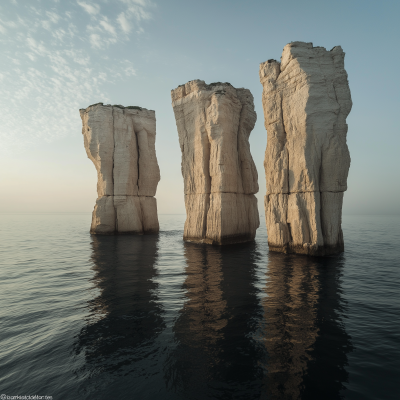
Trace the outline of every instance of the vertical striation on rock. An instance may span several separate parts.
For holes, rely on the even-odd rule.
[[[185,203],[187,216],[184,231],[184,240],[218,245],[243,242],[253,240],[259,224],[257,200],[254,194],[258,192],[257,171],[250,152],[249,136],[256,122],[253,97],[249,89],[236,89],[228,83],[213,83],[209,85],[200,80],[193,80],[171,91],[172,104],[176,121],[182,155],[182,173],[184,180]]]
[[[267,145],[264,162],[267,186],[267,193],[265,197],[265,214],[270,250],[275,251],[314,255],[327,255],[343,251],[344,247],[341,221],[343,193],[347,188],[347,178],[350,165],[350,157],[346,141],[347,129],[346,119],[352,107],[352,101],[346,72],[344,68],[344,58],[345,54],[339,45],[328,51],[322,47],[313,47],[312,43],[292,42],[284,47],[280,63],[272,59],[260,64],[260,80],[263,87],[262,98],[267,136]]]
[[[80,110],[83,127],[84,145],[88,156],[95,165],[98,176],[97,190],[98,196],[92,216],[91,234],[130,234],[155,233],[159,231],[159,227],[155,195],[160,176],[155,150],[156,123],[154,111],[138,107],[109,106],[99,103]]]

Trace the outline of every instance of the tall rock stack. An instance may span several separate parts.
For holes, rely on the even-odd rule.
[[[96,167],[98,176],[97,188],[98,196],[92,217],[91,234],[128,234],[155,233],[159,231],[159,227],[155,195],[160,176],[155,150],[156,123],[154,111],[138,107],[109,106],[99,103],[80,110],[83,126],[82,130],[86,152]]]
[[[343,193],[347,188],[347,179],[350,163],[350,157],[346,141],[347,129],[346,118],[351,110],[352,104],[347,74],[344,68],[344,52],[339,45],[328,51],[322,47],[313,47],[312,43],[292,42],[284,47],[280,63],[274,60],[269,60],[260,65],[260,80],[263,86],[263,107],[268,138],[264,164],[266,173],[267,189],[265,200],[265,211],[269,248],[274,251],[314,255],[327,255],[343,251],[344,247],[341,221]]]
[[[257,172],[250,152],[249,137],[256,120],[253,97],[248,89],[236,89],[228,83],[215,83],[208,85],[202,80],[193,80],[171,91],[172,105],[174,110],[182,156],[182,173],[184,180],[185,201],[187,217],[184,230],[184,240],[220,245],[250,241],[254,239],[259,223],[257,200],[254,194],[258,192]]]

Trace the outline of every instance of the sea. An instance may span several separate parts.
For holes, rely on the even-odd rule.
[[[0,399],[21,396],[52,399],[160,399],[164,400],[219,399],[316,399],[399,400],[400,393],[400,216],[343,215],[345,252],[339,255],[322,258],[272,253],[268,252],[266,227],[262,217],[255,242],[221,247],[186,243],[182,240],[185,215],[159,215],[161,232],[157,235],[125,236],[93,236],[89,234],[91,213],[63,214],[1,214],[0,232]]]

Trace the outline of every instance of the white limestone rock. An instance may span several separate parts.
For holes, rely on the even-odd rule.
[[[126,234],[133,233],[140,234],[144,232],[143,227],[141,213],[140,201],[138,196],[113,196],[114,202],[114,207],[116,211],[116,231],[121,234]]]
[[[90,232],[100,234],[109,234],[115,232],[116,222],[116,216],[114,204],[114,196],[103,196],[97,198],[93,213],[92,214],[92,220]]]
[[[267,192],[265,203],[265,212],[270,250],[315,255],[324,255],[343,251],[344,247],[341,226],[341,211],[344,192],[347,188],[347,178],[350,165],[350,157],[346,141],[347,129],[346,119],[352,107],[351,96],[344,64],[344,53],[339,45],[328,51],[322,47],[313,47],[312,43],[293,42],[285,46],[280,63],[274,60],[269,60],[260,65],[260,80],[263,86],[263,94],[262,99],[268,139],[264,165],[266,174]]]
[[[132,118],[127,117],[124,113],[125,110],[116,107],[113,111],[114,125],[113,135],[114,137],[114,153],[113,160],[114,196],[138,196],[138,178],[139,172],[138,168],[139,152],[136,134],[134,130]]]
[[[253,240],[259,224],[257,201],[254,194],[258,192],[258,179],[256,167],[250,153],[249,136],[256,121],[253,97],[248,89],[236,89],[228,83],[215,83],[208,85],[202,80],[193,80],[171,91],[172,105],[174,110],[182,156],[182,173],[184,180],[185,201],[187,216],[184,233],[184,240],[214,244],[225,244],[242,242]]]
[[[160,176],[155,150],[155,141],[156,129],[155,112],[137,107],[110,106],[99,103],[80,110],[83,126],[82,131],[84,138],[84,144],[88,157],[93,161],[98,173],[98,197],[92,218],[91,234],[132,234],[155,233],[159,231],[156,200],[154,197]]]
[[[113,111],[113,107],[91,106],[86,110],[80,110],[83,125],[82,130],[84,138],[84,143],[85,149],[89,158],[95,165],[98,175],[97,189],[99,197],[106,196],[111,196],[114,194],[113,171],[114,145],[114,137],[113,132],[114,128]]]

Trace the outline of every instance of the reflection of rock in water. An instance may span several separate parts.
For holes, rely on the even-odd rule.
[[[347,354],[352,348],[349,335],[345,331],[342,320],[344,305],[340,297],[340,258],[315,259],[299,256],[290,256],[270,253],[267,274],[267,296],[263,302],[266,322],[265,343],[268,353],[266,384],[270,399],[333,399],[340,398],[340,390],[344,389],[343,382],[347,382],[347,374],[343,367],[347,364]]]
[[[126,374],[132,371],[134,363],[146,357],[151,344],[164,326],[161,307],[157,302],[157,284],[152,280],[156,275],[155,263],[157,259],[157,246],[158,236],[126,236],[110,237],[96,236],[92,237],[95,288],[99,291],[98,296],[88,302],[89,315],[86,326],[82,329],[77,338],[74,349],[77,354],[83,354],[85,358],[85,364],[79,374],[96,374],[107,373],[101,378],[106,380],[106,376]]]
[[[219,398],[229,392],[246,393],[246,399],[259,398],[263,372],[259,363],[265,351],[253,338],[259,319],[263,316],[257,295],[254,258],[256,253],[254,243],[224,248],[185,243],[185,253],[187,264],[186,272],[187,276],[184,284],[187,299],[173,328],[174,336],[177,346],[168,359],[165,369],[165,378],[168,388],[174,391],[183,392],[187,398]]]
[[[199,246],[185,242],[185,255],[187,263],[186,274],[187,276],[184,285],[186,292],[187,301],[181,311],[173,329],[178,346],[169,359],[166,374],[167,384],[176,390],[181,387],[187,390],[191,387],[195,391],[208,376],[210,367],[218,364],[220,352],[217,342],[222,336],[221,330],[227,323],[225,312],[226,304],[221,288],[222,272],[220,254],[212,247]]]

